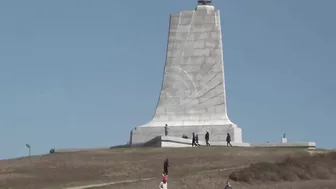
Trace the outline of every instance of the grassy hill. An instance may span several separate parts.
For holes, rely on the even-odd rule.
[[[106,149],[59,153],[0,161],[0,188],[17,189],[57,189],[96,184],[109,183],[111,185],[90,188],[103,189],[119,188],[132,189],[141,189],[158,188],[163,169],[162,165],[165,158],[169,158],[170,167],[169,172],[169,188],[189,189],[211,189],[224,188],[224,183],[229,179],[235,189],[240,188],[244,189],[263,188],[267,189],[274,188],[316,189],[321,188],[336,188],[336,153],[313,154],[304,149],[282,148],[237,148],[215,147],[202,147],[198,148],[126,148]],[[135,180],[147,179],[141,182]],[[76,189],[84,189],[84,187]]]

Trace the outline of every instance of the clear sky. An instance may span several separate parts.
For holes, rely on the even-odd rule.
[[[102,0],[98,1],[66,0],[51,1],[39,0],[12,0],[0,2],[0,159],[27,155],[26,142],[32,146],[32,154],[48,153],[50,148],[84,147],[101,147],[127,143],[130,130],[150,120],[156,105],[162,81],[170,14],[184,10],[193,10],[196,5],[196,0],[120,0]],[[287,133],[288,141],[316,141],[320,148],[335,148],[336,88],[336,60],[335,53],[336,47],[335,0],[318,1],[314,0],[213,0],[214,5],[221,10],[227,95],[228,112],[230,119],[243,129],[243,140],[249,142],[280,141],[283,133]]]

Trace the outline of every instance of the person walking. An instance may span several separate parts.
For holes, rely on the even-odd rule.
[[[169,135],[168,134],[168,126],[169,125],[165,124],[164,133],[165,131],[165,136]]]
[[[196,134],[195,139],[195,144],[196,146],[200,146],[199,141],[198,134]]]
[[[228,180],[224,189],[232,189],[231,185],[230,184]]]
[[[163,176],[161,183],[160,181],[159,189],[168,189],[167,176]]]
[[[163,175],[165,175],[163,176],[168,175],[168,169],[169,165],[168,158],[166,158],[164,162],[163,169],[164,167]]]
[[[208,130],[207,129],[205,136],[206,146],[210,146],[209,141],[210,138]]]
[[[231,137],[229,133],[227,133],[226,142],[227,142],[227,146],[232,146],[231,141]]]
[[[196,137],[194,131],[192,134],[192,147],[196,146]]]

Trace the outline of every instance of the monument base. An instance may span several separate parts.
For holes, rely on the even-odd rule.
[[[190,139],[185,139],[180,137],[166,136],[157,136],[147,142],[146,142],[142,144],[134,144],[133,147],[135,146],[142,147],[163,147],[161,148],[168,147],[192,147],[192,140]],[[232,146],[235,147],[241,147],[262,148],[294,148],[311,149],[315,149],[316,147],[316,143],[314,142],[292,142],[284,144],[280,143],[269,143],[253,144],[242,142],[231,142]],[[224,141],[211,141],[209,142],[211,146],[227,146],[227,143]],[[206,146],[206,144],[204,140],[199,140],[199,144],[202,146]]]
[[[192,147],[192,143],[191,139],[186,139],[174,137],[166,136],[162,136],[160,137],[155,138],[157,139],[153,139],[153,142],[156,141],[155,143],[147,143],[149,147],[149,145],[156,145],[157,147]],[[210,145],[213,146],[227,146],[227,144],[225,140],[223,141],[209,141]],[[250,147],[250,144],[248,143],[236,142],[231,142],[231,145],[235,147]],[[201,146],[206,146],[206,142],[203,140],[199,140],[200,147]],[[157,140],[161,140],[161,143],[157,142],[157,141]]]
[[[166,136],[184,139],[181,137],[186,134],[191,141],[192,133],[198,134],[199,141],[204,141],[205,137],[206,131],[209,131],[210,137],[211,142],[226,142],[227,133],[231,134],[231,139],[232,143],[242,143],[242,132],[241,128],[240,128],[235,125],[205,125],[201,126],[174,126],[168,127],[168,135]],[[147,126],[140,126],[131,131],[130,142],[131,145],[136,145],[143,144],[148,142],[156,137],[165,135],[165,127],[161,126],[155,126],[151,127]]]
[[[268,143],[252,144],[251,142],[250,147],[260,147],[264,148],[268,147],[273,148],[299,148],[312,149],[316,149],[316,143],[314,142],[288,142],[284,143]]]

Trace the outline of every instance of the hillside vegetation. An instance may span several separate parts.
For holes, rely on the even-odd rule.
[[[291,181],[314,180],[336,180],[336,152],[327,153],[319,154],[311,156],[297,157],[286,157],[283,161],[274,163],[268,162],[255,163],[246,168],[232,172],[230,175],[230,179],[237,181],[249,182],[258,181]]]
[[[224,188],[224,183],[231,178],[231,182],[235,189],[240,188],[244,189],[263,188],[293,188],[297,189],[304,188],[310,188],[315,189],[319,187],[330,188],[336,188],[336,183],[331,175],[327,177],[321,173],[335,175],[331,167],[335,165],[335,154],[311,156],[307,151],[302,149],[254,148],[201,147],[199,148],[125,148],[90,150],[77,152],[69,152],[0,161],[0,188],[13,189],[58,189],[86,185],[114,182],[119,182],[107,186],[95,187],[101,189],[121,188],[128,189],[142,189],[157,188],[161,178],[164,158],[169,158],[170,167],[169,172],[169,188],[200,189],[211,189]],[[278,166],[286,169],[292,176],[284,177],[285,172],[279,173]],[[311,173],[302,179],[299,170]],[[148,179],[144,181],[123,182],[127,180],[138,180],[140,179]],[[307,166],[309,162],[318,162],[313,166]],[[293,168],[293,165],[299,165],[300,168]],[[318,170],[318,174],[314,175],[314,170]],[[327,166],[328,171],[324,170]],[[309,179],[315,180],[302,181]]]

